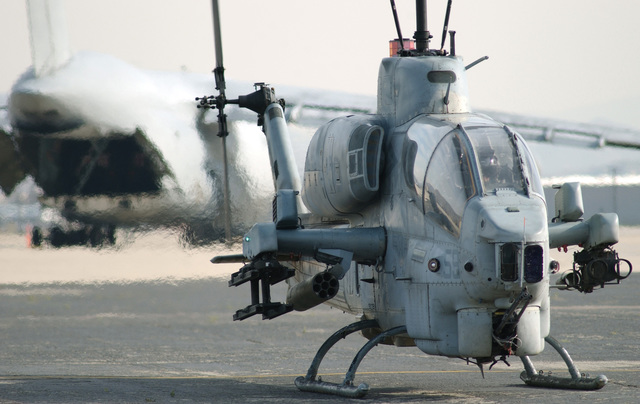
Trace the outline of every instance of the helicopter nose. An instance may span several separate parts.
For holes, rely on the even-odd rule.
[[[477,233],[478,237],[489,243],[528,242],[543,242],[548,239],[547,222],[547,213],[544,204],[541,200],[519,197],[503,200],[494,196],[480,201],[478,209],[478,229]]]
[[[477,242],[484,244],[491,248],[486,252],[495,259],[495,269],[501,281],[507,285],[516,282],[522,287],[522,282],[532,284],[542,281],[544,273],[544,247],[548,239],[548,233],[546,221],[546,210],[543,203],[531,203],[530,199],[519,203],[501,204],[497,200],[482,203],[478,213]],[[511,202],[519,202],[517,198]]]
[[[543,206],[490,206],[481,210],[478,221],[479,225],[478,236],[486,241],[491,243],[518,242],[527,242],[531,241],[542,242],[547,239],[546,211],[543,210]]]

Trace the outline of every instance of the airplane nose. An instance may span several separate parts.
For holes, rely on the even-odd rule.
[[[77,114],[54,97],[48,95],[35,92],[23,91],[14,91],[9,100],[9,110],[13,127],[22,130],[33,131],[41,133],[52,133],[67,130],[75,129],[83,124],[83,120]]]

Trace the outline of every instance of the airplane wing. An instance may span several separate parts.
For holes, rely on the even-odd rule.
[[[278,97],[283,97],[286,102],[285,114],[288,122],[315,129],[329,121],[337,117],[354,114],[362,114],[375,113],[377,108],[377,101],[375,96],[355,94],[351,93],[318,89],[303,88],[290,86],[277,86],[276,89]]]
[[[640,149],[640,130],[616,125],[571,122],[571,121],[537,117],[496,111],[480,110],[479,112],[509,126],[523,136],[527,141],[534,142],[559,144],[587,148],[601,148],[606,146],[636,149]],[[376,109],[376,100],[374,96],[358,95],[334,92],[323,90],[309,90],[289,88],[283,88],[280,94],[285,96],[287,103],[286,115],[289,122],[309,127],[317,127],[336,117],[352,114],[375,113]]]
[[[536,117],[493,111],[478,111],[509,126],[518,132],[528,141],[552,143],[590,148],[599,148],[607,146],[640,149],[640,130],[617,126],[574,122]]]

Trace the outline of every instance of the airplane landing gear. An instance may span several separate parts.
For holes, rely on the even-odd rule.
[[[357,368],[364,357],[368,352],[380,342],[386,338],[407,332],[406,326],[401,326],[393,328],[381,333],[369,341],[362,347],[353,360],[342,384],[325,382],[320,379],[316,380],[318,369],[322,360],[326,354],[339,340],[343,339],[348,335],[361,330],[369,328],[375,328],[379,327],[377,321],[373,320],[364,320],[349,325],[339,330],[330,337],[325,342],[318,351],[305,377],[301,376],[295,379],[295,384],[298,390],[330,394],[351,398],[360,398],[367,394],[369,390],[369,386],[365,383],[355,386],[353,382]]]
[[[551,336],[547,336],[544,340],[548,343],[559,353],[567,366],[571,376],[570,378],[553,376],[550,374],[545,374],[541,371],[537,373],[528,355],[521,358],[526,370],[521,373],[520,378],[528,385],[539,387],[567,389],[586,390],[596,390],[602,388],[608,381],[607,377],[603,375],[592,378],[581,375],[568,353],[560,343]]]
[[[75,225],[68,229],[64,229],[60,226],[53,226],[47,235],[44,235],[42,230],[38,227],[34,227],[31,234],[31,245],[34,247],[40,247],[45,242],[56,248],[71,246],[89,246],[95,248],[115,245],[116,240],[115,231],[116,229],[114,225]]]

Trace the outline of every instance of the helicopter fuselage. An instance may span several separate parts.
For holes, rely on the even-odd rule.
[[[466,68],[459,57],[438,55],[384,58],[380,66],[377,114],[347,116],[334,119],[319,128],[308,145],[302,187],[289,180],[297,174],[280,105],[270,101],[264,112],[264,130],[269,144],[283,144],[269,149],[276,194],[272,223],[257,223],[243,239],[243,256],[252,261],[231,277],[230,287],[252,281],[252,304],[234,315],[238,321],[258,313],[270,319],[292,310],[304,311],[324,302],[378,324],[362,328],[363,335],[373,341],[404,346],[418,346],[424,353],[453,357],[474,358],[478,365],[515,355],[525,358],[542,352],[550,332],[549,276],[558,264],[549,257],[549,247],[579,244],[585,248],[576,258],[573,274],[564,285],[589,292],[594,286],[624,279],[616,252],[606,250],[618,241],[618,222],[616,214],[598,214],[585,221],[578,185],[565,183],[556,196],[556,217],[549,223],[542,185],[536,163],[522,137],[505,125],[470,110],[466,93]],[[289,285],[286,304],[271,302],[268,285],[287,279]],[[262,281],[263,303],[259,303],[258,280]],[[283,261],[296,270],[280,265]]]
[[[327,303],[342,310],[377,320],[383,329],[406,325],[408,334],[394,337],[395,345],[415,345],[428,354],[482,358],[505,354],[532,355],[542,351],[549,328],[549,246],[546,205],[536,166],[524,141],[509,129],[487,117],[468,111],[464,70],[459,58],[429,56],[409,59],[391,58],[382,61],[380,80],[379,114],[339,118],[319,129],[308,149],[302,198],[316,217],[308,222],[322,223],[321,217],[348,218],[349,227],[384,228],[386,235],[385,256],[373,264],[353,262],[340,284],[340,293]],[[326,269],[325,265],[312,261],[300,261],[292,285]],[[398,93],[397,100],[405,93],[417,96],[417,103],[394,103],[384,100],[387,87]],[[511,308],[519,317],[509,332],[498,328]],[[531,295],[524,306],[519,299],[522,293]]]
[[[421,116],[395,129],[384,141],[385,163],[378,203],[372,203],[357,214],[347,215],[352,223],[367,228],[384,227],[388,239],[384,260],[373,265],[353,264],[341,282],[339,294],[327,303],[345,311],[377,319],[384,329],[406,324],[408,337],[395,337],[394,343],[401,345],[411,344],[411,339],[426,353],[450,356],[491,357],[496,318],[503,316],[526,286],[533,297],[518,323],[519,355],[537,354],[544,348],[544,338],[549,332],[549,267],[546,205],[541,189],[525,191],[523,167],[514,160],[508,160],[519,174],[520,189],[507,186],[500,188],[489,180],[483,182],[480,163],[469,136],[481,137],[488,131],[514,151],[514,137],[489,118],[464,113],[452,120],[447,116]],[[312,261],[300,266],[296,279],[300,280],[325,269],[324,265]],[[467,152],[458,159],[455,149],[455,142],[466,144]],[[530,159],[525,145],[518,140],[524,154]],[[538,173],[534,170],[532,179],[526,179],[535,184]],[[417,153],[412,153],[411,146],[419,148]],[[529,169],[536,170],[531,160]]]
[[[465,66],[456,54],[451,33],[451,57],[443,50],[429,50],[425,2],[416,1],[416,48],[399,50],[397,56],[383,59],[379,68],[377,114],[353,115],[334,119],[318,128],[308,146],[301,188],[288,179],[297,176],[280,101],[269,95],[256,109],[266,135],[276,195],[273,204],[273,223],[256,223],[243,239],[243,267],[228,281],[231,287],[251,282],[251,304],[233,314],[236,321],[258,314],[269,320],[294,310],[303,311],[324,303],[358,316],[359,320],[337,331],[320,347],[305,377],[298,377],[294,384],[302,390],[362,398],[369,385],[353,385],[354,374],[364,355],[378,343],[417,347],[428,354],[465,358],[481,367],[516,354],[526,367],[520,377],[529,385],[597,390],[607,383],[606,377],[583,378],[568,355],[550,333],[550,277],[560,266],[549,257],[550,248],[579,245],[584,249],[574,254],[574,269],[555,286],[590,293],[597,286],[619,282],[631,273],[631,264],[610,248],[618,241],[618,215],[604,212],[585,220],[579,183],[567,183],[557,186],[554,216],[550,222],[537,166],[523,138],[506,125],[470,110],[465,71],[487,57]],[[321,360],[330,348],[347,335],[359,331],[369,340],[354,358],[342,384],[328,383],[316,378]],[[529,357],[542,351],[548,342],[563,358],[572,376],[568,379],[537,373]],[[272,302],[269,286],[284,280],[289,284],[286,303]],[[270,92],[263,84],[259,90],[239,101]],[[398,42],[404,42],[398,26]],[[626,274],[619,266],[627,263]]]

